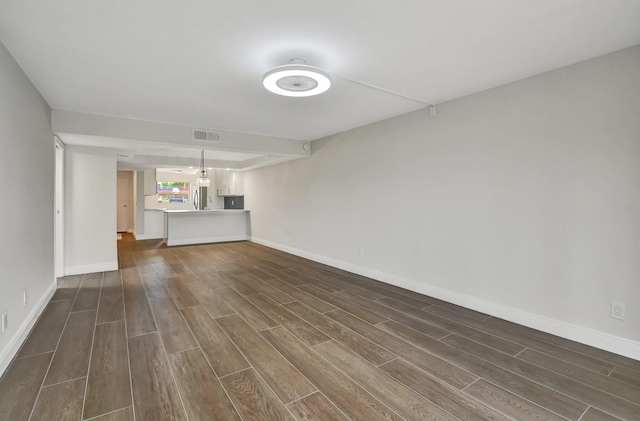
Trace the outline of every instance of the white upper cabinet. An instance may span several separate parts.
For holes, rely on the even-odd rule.
[[[244,195],[244,172],[221,170],[216,170],[215,174],[216,196],[240,196]]]

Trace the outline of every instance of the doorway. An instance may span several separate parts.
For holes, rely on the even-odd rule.
[[[128,232],[132,232],[132,224],[133,216],[132,211],[133,207],[131,206],[132,202],[133,182],[133,173],[130,171],[117,171],[117,233]]]
[[[54,272],[56,279],[65,276],[64,249],[65,245],[64,236],[64,204],[65,194],[64,196],[65,172],[64,166],[65,164],[64,156],[65,154],[64,145],[57,136],[54,137],[55,155],[54,208],[54,225]]]

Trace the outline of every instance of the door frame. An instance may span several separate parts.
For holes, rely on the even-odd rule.
[[[65,276],[65,173],[65,144],[56,136],[54,136],[54,151],[55,155],[54,176],[54,270],[54,274],[56,278]]]

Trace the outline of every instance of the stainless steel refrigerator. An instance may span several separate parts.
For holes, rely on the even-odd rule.
[[[195,187],[193,199],[194,209],[199,210],[204,210],[208,209],[208,187],[199,186]]]

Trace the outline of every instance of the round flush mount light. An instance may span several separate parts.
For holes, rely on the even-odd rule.
[[[266,89],[276,94],[285,96],[296,97],[306,97],[320,94],[328,90],[331,85],[331,82],[329,74],[315,67],[303,64],[293,63],[295,58],[292,63],[274,68],[266,73],[263,78],[263,84]]]

